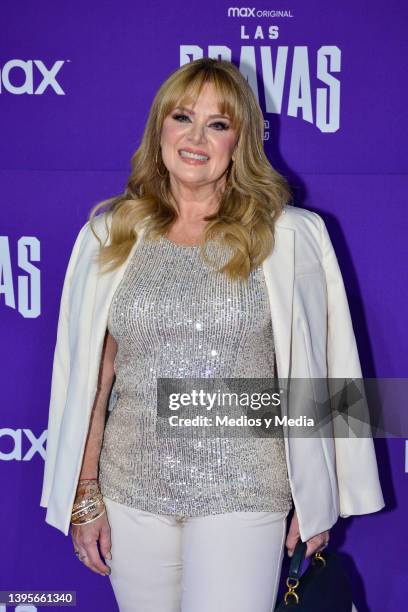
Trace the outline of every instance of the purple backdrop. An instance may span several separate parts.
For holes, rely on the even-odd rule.
[[[221,54],[242,69],[258,96],[267,125],[265,147],[272,163],[291,180],[297,204],[323,215],[338,255],[345,280],[365,377],[406,377],[408,369],[407,344],[407,287],[406,244],[408,214],[405,199],[408,183],[406,173],[406,108],[407,85],[400,68],[407,60],[407,4],[401,0],[328,3],[323,0],[284,2],[285,15],[262,15],[273,3],[259,3],[253,9],[232,10],[227,2],[167,2],[160,0],[150,3],[91,1],[86,3],[20,2],[2,1],[1,87],[0,94],[2,204],[0,234],[0,297],[2,345],[0,447],[1,535],[0,590],[77,590],[77,611],[117,611],[109,580],[92,573],[75,559],[71,539],[44,522],[45,510],[39,507],[41,488],[52,361],[62,281],[73,241],[93,204],[123,190],[127,178],[130,157],[138,145],[153,96],[167,75],[181,64],[201,56]],[[331,542],[341,550],[352,577],[359,612],[405,610],[407,601],[406,536],[408,455],[404,439],[375,440],[387,507],[379,513],[339,521],[332,531]],[[19,607],[20,612],[34,611],[36,607]]]

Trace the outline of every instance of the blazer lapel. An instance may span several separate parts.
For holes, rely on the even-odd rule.
[[[263,269],[269,297],[273,328],[278,379],[289,379],[293,296],[294,274],[294,230],[283,225],[285,217],[281,216],[275,226],[275,245],[273,251],[263,262]]]

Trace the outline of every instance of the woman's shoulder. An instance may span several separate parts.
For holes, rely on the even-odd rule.
[[[83,224],[78,233],[77,238],[84,245],[92,247],[100,244],[99,239],[104,245],[109,235],[110,225],[111,223],[112,213],[108,212],[104,212],[104,213],[97,215],[90,220],[89,219]]]
[[[105,241],[109,235],[110,228],[112,219],[112,212],[106,212],[99,214],[92,218],[92,222],[88,220],[85,226],[88,224],[88,228],[92,224],[93,229],[97,232],[101,240]]]
[[[92,227],[89,219],[82,225],[77,234],[72,248],[68,266],[69,276],[75,271],[86,269],[93,266],[96,260],[96,257],[101,246],[105,244],[109,234],[109,229],[111,214],[104,213],[97,216],[92,219]]]
[[[303,208],[289,204],[284,207],[282,215],[279,218],[276,225],[279,227],[285,227],[294,230],[298,234],[319,241],[321,240],[322,231],[325,227],[323,218],[316,212]]]
[[[288,204],[284,207],[282,215],[279,220],[282,220],[282,224],[304,225],[313,225],[319,227],[322,221],[322,217],[317,213],[313,211],[297,206],[290,204]]]

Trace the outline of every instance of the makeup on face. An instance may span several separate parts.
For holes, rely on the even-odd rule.
[[[217,180],[222,172],[228,167],[236,141],[236,134],[231,125],[231,118],[226,114],[221,113],[215,90],[212,86],[205,86],[194,104],[194,108],[180,102],[166,117],[163,125],[161,141],[163,159],[169,171],[182,180],[184,176],[190,183],[194,178],[195,169],[200,172],[198,180]]]

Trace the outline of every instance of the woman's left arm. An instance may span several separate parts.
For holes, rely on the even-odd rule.
[[[338,260],[324,221],[320,216],[314,213],[320,227],[321,260],[325,275],[327,306],[327,343],[326,352],[329,387],[333,388],[346,379],[353,379],[363,390],[361,366],[345,287]],[[339,498],[339,516],[345,518],[352,515],[359,515],[380,511],[385,505],[379,479],[377,461],[372,437],[367,435],[367,428],[365,428],[364,437],[355,437],[350,426],[348,437],[345,436],[345,424],[343,416],[336,413],[336,408],[333,404],[333,428],[335,439],[336,472]],[[295,510],[285,543],[290,557],[293,553],[294,548],[300,537],[297,515]],[[321,549],[329,538],[329,531],[325,531],[307,540],[306,557]]]
[[[333,413],[333,427],[335,439],[336,467],[341,517],[371,513],[380,510],[385,505],[378,474],[378,468],[373,440],[365,428],[364,435],[356,436],[350,426],[345,434],[344,416]],[[322,218],[317,214],[320,225],[322,257],[322,262],[325,274],[327,295],[327,374],[330,383],[330,379],[354,379],[364,393],[360,361],[345,287],[338,261],[325,224]],[[350,416],[349,423],[354,422]],[[368,410],[366,417],[368,422]]]

